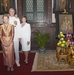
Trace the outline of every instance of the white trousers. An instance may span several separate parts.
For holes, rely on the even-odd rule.
[[[19,59],[20,61],[19,56],[19,39],[18,38],[14,38],[14,46],[15,58],[15,62],[18,63],[19,63]]]

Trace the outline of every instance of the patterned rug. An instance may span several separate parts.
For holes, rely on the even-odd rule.
[[[74,65],[70,65],[66,63],[65,62],[63,59],[59,65],[56,58],[56,52],[45,52],[47,53],[43,54],[36,53],[33,64],[32,68],[32,72],[35,71],[74,71]]]

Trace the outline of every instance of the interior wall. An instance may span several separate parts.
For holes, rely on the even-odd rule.
[[[46,0],[47,8],[47,22],[41,24],[39,23],[30,23],[31,25],[32,32],[35,31],[37,30],[35,29],[37,29],[44,33],[49,33],[50,37],[49,39],[50,41],[47,48],[50,50],[51,48],[51,50],[55,50],[56,48],[57,41],[56,36],[56,23],[52,23],[52,0]],[[15,0],[17,4],[16,3],[17,13],[20,18],[20,20],[23,14],[24,7],[23,6],[23,0]],[[32,33],[31,44],[31,49],[34,50],[38,50],[38,46],[35,44],[33,40],[34,40],[34,36]],[[71,2],[71,8],[70,10],[73,14],[74,12],[74,7],[73,9],[74,5],[74,0],[70,0]],[[1,14],[0,16],[1,18]],[[17,8],[18,7],[20,8]],[[40,27],[39,28],[39,26],[40,26]]]
[[[39,49],[37,45],[34,41],[34,37],[35,37],[33,33],[32,32],[36,31],[37,29],[43,33],[48,33],[50,37],[49,40],[49,42],[46,48],[49,50],[52,49],[50,50],[55,50],[56,49],[56,45],[57,41],[55,31],[56,33],[56,25],[54,24],[52,24],[52,0],[46,0],[46,10],[47,14],[46,15],[46,20],[47,18],[46,22],[41,23],[37,22],[39,23],[35,22],[33,23],[29,22],[31,25],[31,34],[32,34],[31,39],[31,50],[38,50]],[[24,11],[25,8],[23,6],[23,0],[20,1],[20,0],[17,1],[17,6],[19,6],[18,10],[17,8],[18,14],[18,15],[21,19],[22,13],[24,15],[23,11]]]
[[[37,22],[31,23],[30,22],[31,26],[32,32],[35,31],[37,30],[35,29],[37,29],[44,33],[49,33],[50,37],[49,39],[50,41],[47,48],[50,50],[51,49],[52,50],[56,50],[56,47],[58,39],[56,39],[56,23],[52,23],[52,0],[46,0],[46,9],[47,15],[46,13],[47,17],[47,21],[46,22],[41,24],[42,23],[35,23]],[[23,6],[23,0],[19,1],[21,0],[18,0],[17,2],[18,4],[16,5],[21,7],[17,9],[18,13],[18,15],[21,19],[22,13],[24,16],[23,12],[25,8]],[[31,47],[31,49],[34,50],[38,50],[38,46],[34,43],[34,36],[32,33],[31,44],[32,42]],[[74,7],[73,9],[74,5],[74,0],[70,0],[71,4],[71,9],[70,9],[72,12],[73,14]]]
[[[0,24],[4,23],[3,22],[2,17],[4,15],[0,15]]]

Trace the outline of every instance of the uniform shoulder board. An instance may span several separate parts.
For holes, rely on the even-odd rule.
[[[15,17],[15,18],[19,18],[16,14]]]
[[[15,16],[15,18],[20,18],[16,16]]]

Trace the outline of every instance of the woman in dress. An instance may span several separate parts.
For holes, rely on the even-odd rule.
[[[26,17],[25,15],[22,19],[21,28],[21,32],[20,30],[21,34],[21,39],[22,51],[23,51],[25,55],[25,60],[24,61],[27,65],[28,63],[28,54],[30,50],[31,40],[31,29],[30,24],[26,22]]]
[[[3,22],[4,22],[1,26],[1,39],[2,45],[3,55],[4,65],[7,66],[7,71],[11,71],[9,70],[13,71],[14,69],[13,70],[14,60],[14,54],[13,43],[14,29],[13,25],[11,25],[7,22],[9,22],[9,18],[8,15],[4,14],[6,15],[3,15]]]

